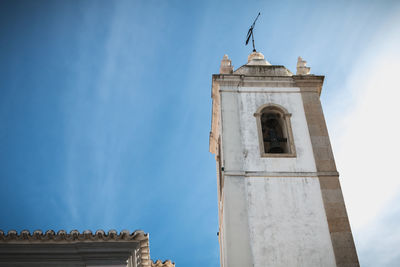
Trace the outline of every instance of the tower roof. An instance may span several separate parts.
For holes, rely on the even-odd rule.
[[[293,73],[291,72],[285,67],[281,65],[272,65],[265,59],[263,54],[259,52],[252,52],[248,57],[248,63],[240,67],[232,73],[235,74],[254,76],[293,76]]]

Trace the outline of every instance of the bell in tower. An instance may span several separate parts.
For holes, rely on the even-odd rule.
[[[264,144],[265,153],[285,153],[285,149],[282,144],[287,142],[287,138],[284,138],[282,134],[282,128],[278,120],[279,118],[279,114],[271,113],[264,113],[261,117],[262,128]]]

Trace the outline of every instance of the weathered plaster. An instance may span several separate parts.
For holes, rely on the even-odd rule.
[[[246,179],[247,204],[250,232],[250,239],[255,267],[272,266],[276,267],[299,266],[319,266],[323,267],[336,266],[326,218],[322,201],[321,193],[318,179],[310,177],[299,178],[295,177],[277,178],[268,178],[250,177]]]
[[[270,93],[259,94],[255,93],[246,93],[236,94],[239,100],[239,106],[241,137],[243,146],[244,166],[244,171],[261,171],[280,172],[284,171],[297,172],[315,172],[316,170],[312,149],[305,118],[301,96],[297,88],[298,93],[282,93],[278,94]],[[297,156],[292,158],[268,158],[260,157],[259,139],[256,120],[254,114],[259,107],[268,103],[275,104],[282,106],[291,114],[290,118],[293,136],[293,140]],[[267,91],[271,88],[260,88]],[[279,88],[272,88],[274,90]]]
[[[224,193],[224,210],[223,217],[224,224],[223,226],[224,234],[223,238],[224,246],[223,256],[224,266],[234,267],[253,266],[253,261],[251,253],[248,219],[246,195],[246,186],[244,177],[238,176],[225,176]]]

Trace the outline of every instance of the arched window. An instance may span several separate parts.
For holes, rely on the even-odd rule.
[[[257,120],[257,124],[261,156],[268,157],[296,157],[290,121],[290,114],[281,106],[273,104],[268,104],[260,107],[258,111],[254,114]]]

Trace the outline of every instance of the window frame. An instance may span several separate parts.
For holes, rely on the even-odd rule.
[[[291,116],[292,114],[288,112],[285,108],[279,105],[271,103],[261,105],[254,114],[256,121],[258,134],[260,155],[261,157],[274,158],[279,158],[296,157],[296,152],[292,130],[291,123]],[[263,133],[262,134],[261,115],[267,112],[272,111],[276,112],[280,114],[285,124],[282,130],[285,134],[284,135],[287,139],[287,147],[289,151],[286,153],[266,153],[265,151]]]

